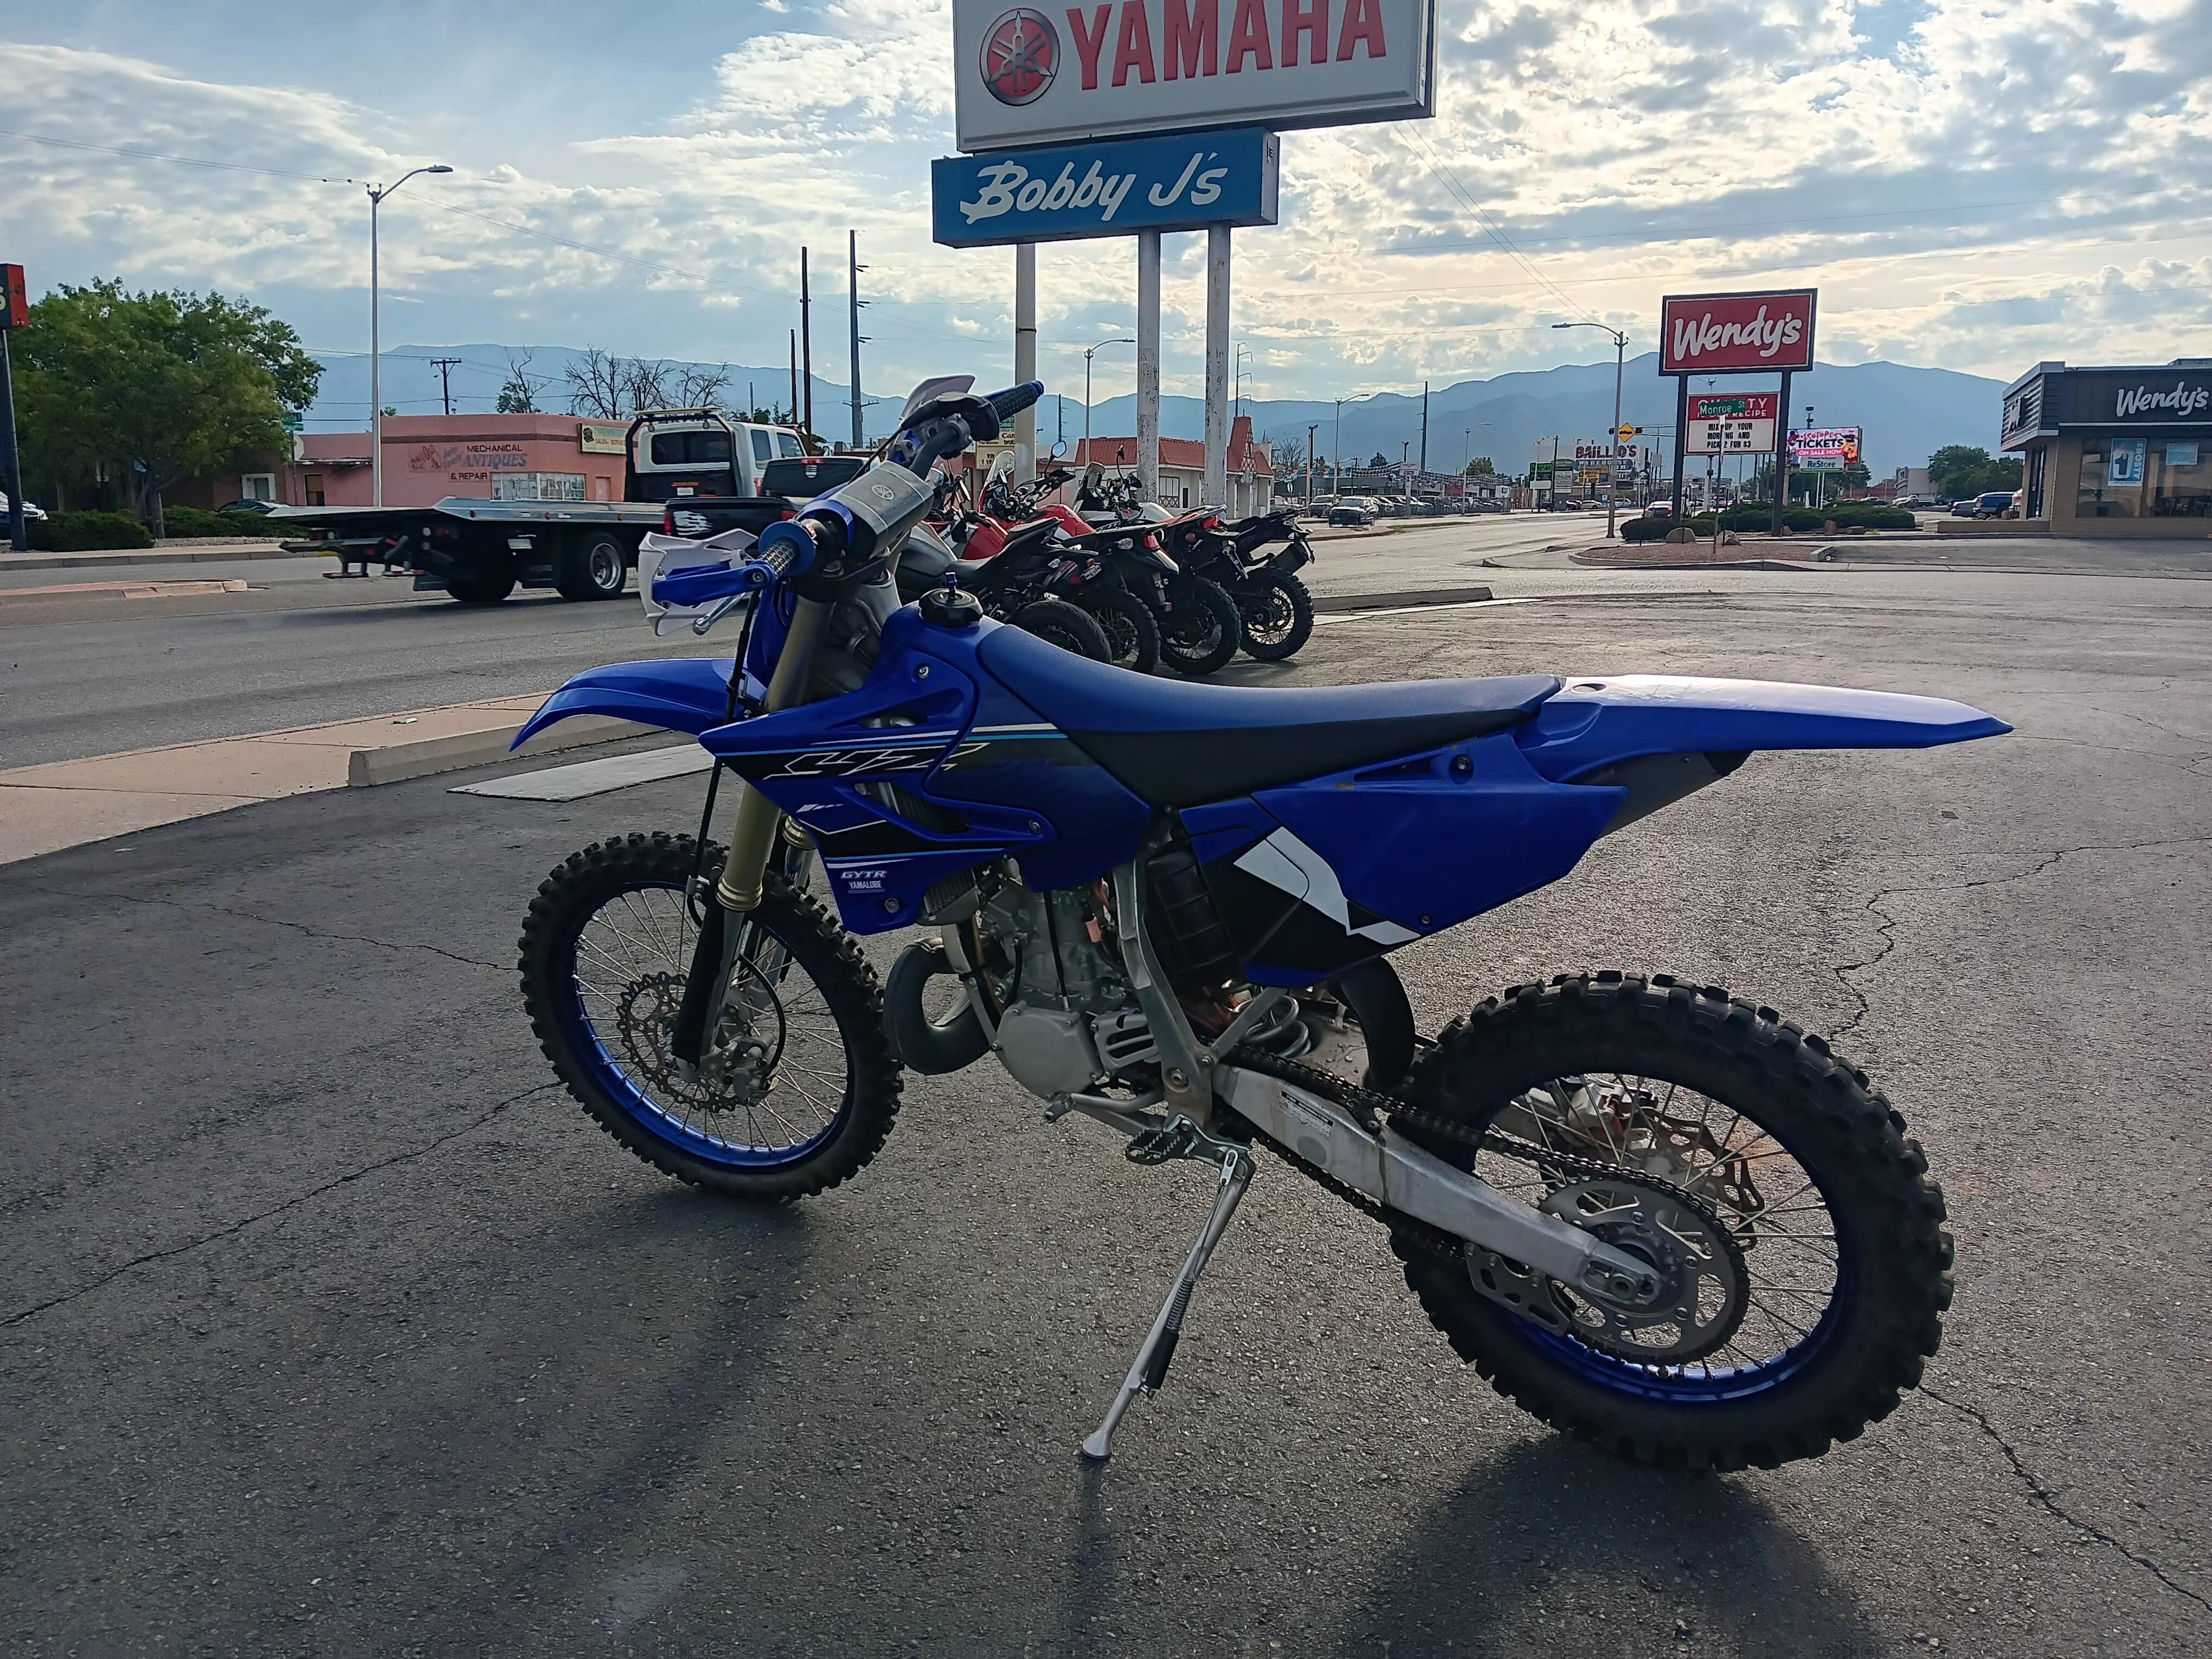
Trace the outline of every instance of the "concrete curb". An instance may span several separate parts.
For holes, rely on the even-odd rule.
[[[351,750],[348,757],[347,787],[370,787],[493,763],[507,757],[513,737],[526,721],[520,718],[509,725],[481,731]],[[659,729],[606,717],[574,716],[538,735],[516,753],[520,756],[546,754],[655,733]]]

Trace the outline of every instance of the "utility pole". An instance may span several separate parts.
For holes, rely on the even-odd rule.
[[[1332,495],[1340,494],[1341,453],[1341,410],[1345,398],[1334,399],[1334,433],[1332,459]]]
[[[1425,379],[1422,402],[1422,418],[1420,444],[1420,470],[1425,475],[1427,471],[1430,383]]]
[[[857,261],[857,230],[849,230],[848,237],[851,354],[851,413],[852,446],[856,452],[863,447],[863,398],[861,383],[860,348],[865,339],[860,333],[859,309],[866,303],[858,296],[858,274],[866,268]]]
[[[444,164],[434,164],[411,170],[390,186],[371,184],[365,186],[371,205],[371,248],[370,276],[372,325],[370,362],[370,428],[372,505],[383,507],[382,413],[380,386],[380,291],[379,240],[379,211],[383,200],[414,177],[424,174],[450,174],[453,167]]]
[[[458,358],[441,357],[430,360],[440,374],[441,380],[441,396],[444,414],[449,417],[452,414],[450,384],[450,368],[464,362]]]
[[[799,392],[803,414],[799,423],[805,438],[811,441],[815,430],[811,406],[811,287],[809,270],[809,249],[801,246],[801,322],[799,331],[800,364]]]
[[[790,421],[795,425],[799,424],[799,395],[798,333],[793,329],[790,333],[790,376],[791,407]]]

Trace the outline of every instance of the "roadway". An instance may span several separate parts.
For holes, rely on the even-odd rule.
[[[1304,681],[1532,670],[1729,672],[1954,694],[2018,722],[2014,737],[1930,753],[1775,756],[1607,842],[1566,882],[1401,957],[1425,1024],[1501,987],[1565,967],[1650,967],[1728,986],[1793,1013],[1874,1073],[1928,1146],[1959,1235],[1959,1296],[1925,1392],[1820,1462],[1717,1479],[1640,1471],[1559,1438],[1496,1398],[1420,1320],[1373,1227],[1279,1166],[1267,1167],[1199,1295],[1168,1390],[1135,1407],[1103,1473],[1075,1459],[1203,1211],[1198,1174],[1135,1170],[1094,1126],[1042,1124],[1036,1103],[992,1073],[915,1079],[881,1159],[838,1192],[772,1213],[699,1199],[629,1159],[552,1086],[516,1004],[513,939],[541,874],[572,848],[617,830],[689,825],[696,780],[554,806],[448,793],[452,777],[285,800],[49,855],[0,876],[0,981],[10,988],[0,1145],[0,1625],[14,1652],[1772,1655],[2167,1656],[2212,1648],[2212,1386],[2203,1362],[2206,1197],[2212,647],[2200,582],[1937,572],[1574,572],[1502,573],[1523,605],[1327,620],[1294,673]],[[577,605],[417,612],[377,599],[240,612],[235,640],[384,638],[387,659],[510,640],[554,659],[640,640]],[[123,654],[179,662],[198,617],[106,625]]]

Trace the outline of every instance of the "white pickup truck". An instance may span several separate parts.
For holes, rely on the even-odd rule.
[[[283,544],[288,550],[404,567],[413,571],[417,589],[445,592],[464,605],[495,604],[507,598],[517,586],[554,588],[570,600],[611,599],[623,592],[642,536],[662,527],[671,502],[693,497],[760,497],[770,494],[764,479],[775,462],[793,463],[806,453],[795,428],[742,421],[714,408],[641,411],[629,426],[623,500],[616,503],[565,500],[447,497],[428,507],[340,507],[275,509],[270,520],[309,533]]]

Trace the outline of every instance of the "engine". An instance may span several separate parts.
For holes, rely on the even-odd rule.
[[[1132,994],[1113,937],[1103,889],[1032,892],[1003,872],[984,878],[981,903],[972,912],[983,943],[983,969],[1003,1009],[997,1030],[1000,1060],[1017,1080],[1040,1097],[1085,1091],[1115,1079],[1145,1083],[1159,1056],[1148,1022]]]

